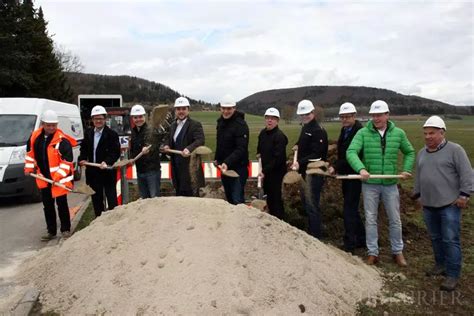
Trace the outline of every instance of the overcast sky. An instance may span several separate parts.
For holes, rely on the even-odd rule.
[[[136,76],[164,84],[184,95],[216,103],[229,93],[237,100],[262,90],[314,85],[349,85],[385,88],[405,94],[417,95],[459,105],[474,105],[474,4],[470,1],[330,1],[198,1],[182,2],[160,1],[60,1],[43,0],[35,2],[37,8],[42,5],[50,34],[56,43],[62,45],[79,57],[87,73]]]

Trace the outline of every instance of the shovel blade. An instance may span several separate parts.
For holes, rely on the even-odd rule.
[[[90,195],[94,195],[95,193],[95,191],[89,186],[85,184],[80,184],[80,185],[74,188],[72,192],[82,194]]]
[[[257,199],[253,199],[250,204],[251,206],[264,212],[267,212],[267,207],[266,209],[267,204],[265,200]]]
[[[209,147],[205,146],[199,146],[192,152],[195,153],[198,155],[207,155],[212,153],[212,151]]]
[[[154,128],[159,128],[164,121],[165,121],[167,113],[168,113],[169,107],[165,105],[160,105],[154,107],[151,114],[151,123]]]
[[[236,178],[239,177],[238,173],[236,171],[232,170],[227,170],[221,173],[225,176]]]
[[[115,162],[113,166],[111,167],[116,168],[120,168],[125,166],[133,162],[133,159],[126,159],[122,160]]]
[[[323,170],[319,168],[316,168],[312,169],[307,169],[306,172],[307,175],[317,175],[333,177],[333,175],[328,172]]]
[[[283,179],[283,183],[286,184],[294,184],[300,182],[302,179],[301,175],[298,172],[294,171],[290,171],[286,173]]]
[[[307,166],[308,169],[319,168],[328,168],[329,165],[330,164],[324,161],[316,161],[314,162],[310,162]]]

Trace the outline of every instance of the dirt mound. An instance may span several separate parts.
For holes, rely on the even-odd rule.
[[[40,300],[44,311],[53,311],[63,314],[220,314],[289,315],[304,312],[310,314],[354,314],[357,301],[379,293],[383,281],[376,270],[362,263],[359,259],[322,243],[303,232],[267,214],[243,205],[233,206],[222,200],[170,197],[136,201],[107,213],[57,247],[46,249],[24,265],[21,275],[23,282],[32,281],[41,292]]]

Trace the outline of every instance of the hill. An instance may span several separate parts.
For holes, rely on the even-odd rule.
[[[303,99],[309,99],[316,105],[321,106],[324,110],[326,116],[330,116],[337,115],[339,106],[345,102],[350,102],[355,104],[359,112],[363,114],[367,113],[371,103],[378,99],[385,100],[390,106],[391,112],[396,115],[417,114],[422,114],[426,115],[435,114],[447,114],[470,115],[474,114],[474,106],[456,106],[438,101],[420,97],[404,95],[390,90],[367,87],[343,86],[308,86],[295,88],[270,90],[258,92],[243,99],[238,102],[238,107],[245,112],[260,115],[270,106],[275,106],[281,110],[287,107],[295,109],[298,102]]]
[[[79,94],[121,94],[125,104],[140,103],[145,105],[172,104],[181,94],[171,88],[159,83],[135,77],[123,75],[119,76],[88,74],[72,72],[65,73],[74,95],[75,102]],[[208,105],[204,101],[188,98],[191,103],[203,106]]]

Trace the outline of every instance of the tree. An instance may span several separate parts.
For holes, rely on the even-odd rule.
[[[281,119],[283,119],[287,124],[291,123],[291,122],[294,117],[295,111],[295,107],[294,107],[290,105],[284,105],[281,112]]]
[[[53,50],[53,42],[47,32],[47,25],[41,7],[37,11],[34,7],[32,0],[25,0],[21,3],[14,0],[1,1],[0,12],[0,35],[1,39],[0,52],[0,96],[7,97],[40,97],[65,101],[72,101],[72,94],[63,73],[63,69]]]
[[[79,57],[69,50],[64,46],[55,44],[54,47],[54,53],[58,59],[63,69],[63,71],[68,72],[77,72],[81,73],[84,68],[84,67],[81,62]]]

